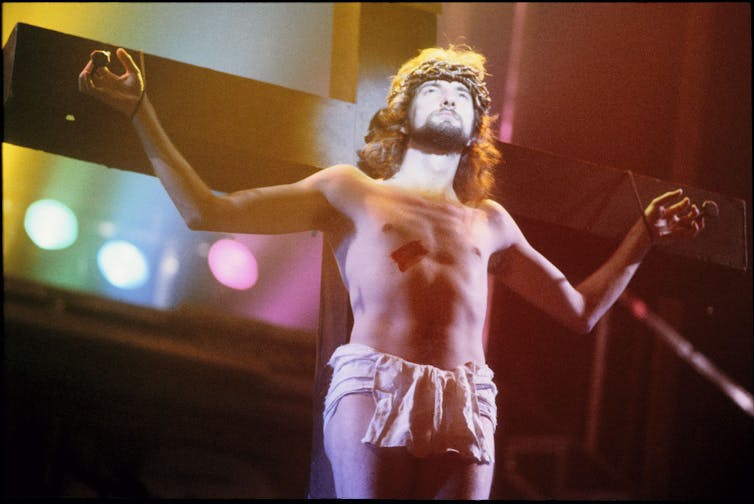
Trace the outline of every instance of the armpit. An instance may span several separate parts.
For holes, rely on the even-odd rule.
[[[507,272],[508,268],[508,263],[503,256],[502,252],[496,252],[491,255],[488,261],[488,273],[501,276]]]

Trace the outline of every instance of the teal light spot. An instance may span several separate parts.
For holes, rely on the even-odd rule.
[[[144,254],[135,246],[128,242],[120,240],[106,242],[100,249],[97,255],[97,263],[100,271],[108,282],[116,287],[124,289],[134,289],[143,286],[149,278],[149,268]]]
[[[48,250],[58,250],[67,248],[75,242],[78,236],[78,221],[72,210],[59,201],[51,199],[43,199],[32,203],[27,209],[24,220],[24,227],[29,237],[38,247]]]

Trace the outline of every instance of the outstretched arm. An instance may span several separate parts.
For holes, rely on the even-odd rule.
[[[632,226],[627,235],[609,259],[599,268],[577,286],[573,286],[559,270],[529,244],[510,216],[503,209],[502,220],[506,227],[503,232],[508,245],[503,254],[505,265],[501,273],[508,286],[547,313],[579,333],[589,332],[625,289],[653,243],[694,238],[705,226],[699,210],[688,198],[678,199],[682,193],[681,189],[661,195],[652,201],[645,210],[645,222],[641,218]]]
[[[285,233],[324,228],[334,212],[324,194],[334,175],[334,170],[324,170],[296,183],[242,191],[224,195],[217,194],[209,188],[175,146],[163,128],[145,90],[140,70],[127,52],[120,47],[115,53],[126,70],[122,76],[115,75],[106,67],[95,68],[90,60],[79,76],[79,91],[94,97],[130,118],[156,174],[190,229],[246,233]]]

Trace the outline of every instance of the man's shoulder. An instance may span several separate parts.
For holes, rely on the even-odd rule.
[[[490,230],[499,241],[497,245],[497,250],[500,251],[507,248],[516,243],[526,242],[515,220],[504,206],[498,202],[490,199],[485,199],[480,203],[479,208],[485,212],[487,222]]]
[[[351,209],[373,188],[374,180],[357,167],[349,164],[336,164],[321,170],[312,177],[312,182],[332,204],[343,211]]]
[[[478,204],[477,208],[482,211],[486,213],[488,217],[496,220],[504,221],[512,218],[506,209],[498,202],[492,199],[487,198],[483,200]]]
[[[343,163],[335,164],[321,170],[322,173],[326,173],[333,177],[357,177],[362,176],[366,177],[365,173],[357,167],[351,164]]]
[[[518,230],[518,226],[514,218],[502,204],[492,199],[485,199],[480,203],[478,208],[485,213],[488,223],[498,232],[506,232],[514,230]]]
[[[372,179],[356,166],[349,164],[335,164],[321,170],[317,175],[318,178],[329,183],[342,184],[352,182],[365,182]]]

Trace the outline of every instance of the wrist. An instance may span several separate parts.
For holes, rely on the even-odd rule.
[[[628,234],[633,237],[634,249],[638,255],[642,258],[652,249],[656,242],[651,227],[646,216],[642,216],[642,218],[638,219],[631,228]]]
[[[643,229],[643,233],[645,234],[648,241],[649,246],[654,245],[655,241],[655,237],[653,229],[645,212],[641,212],[641,219]]]
[[[646,236],[649,241],[649,246],[654,245],[655,237],[652,226],[649,221],[635,182],[633,174],[629,169],[626,173],[628,176],[636,200],[643,224],[643,227],[646,232]]]
[[[129,119],[132,123],[134,118],[141,108],[142,103],[146,94],[146,90],[142,89],[141,93],[129,117]]]

